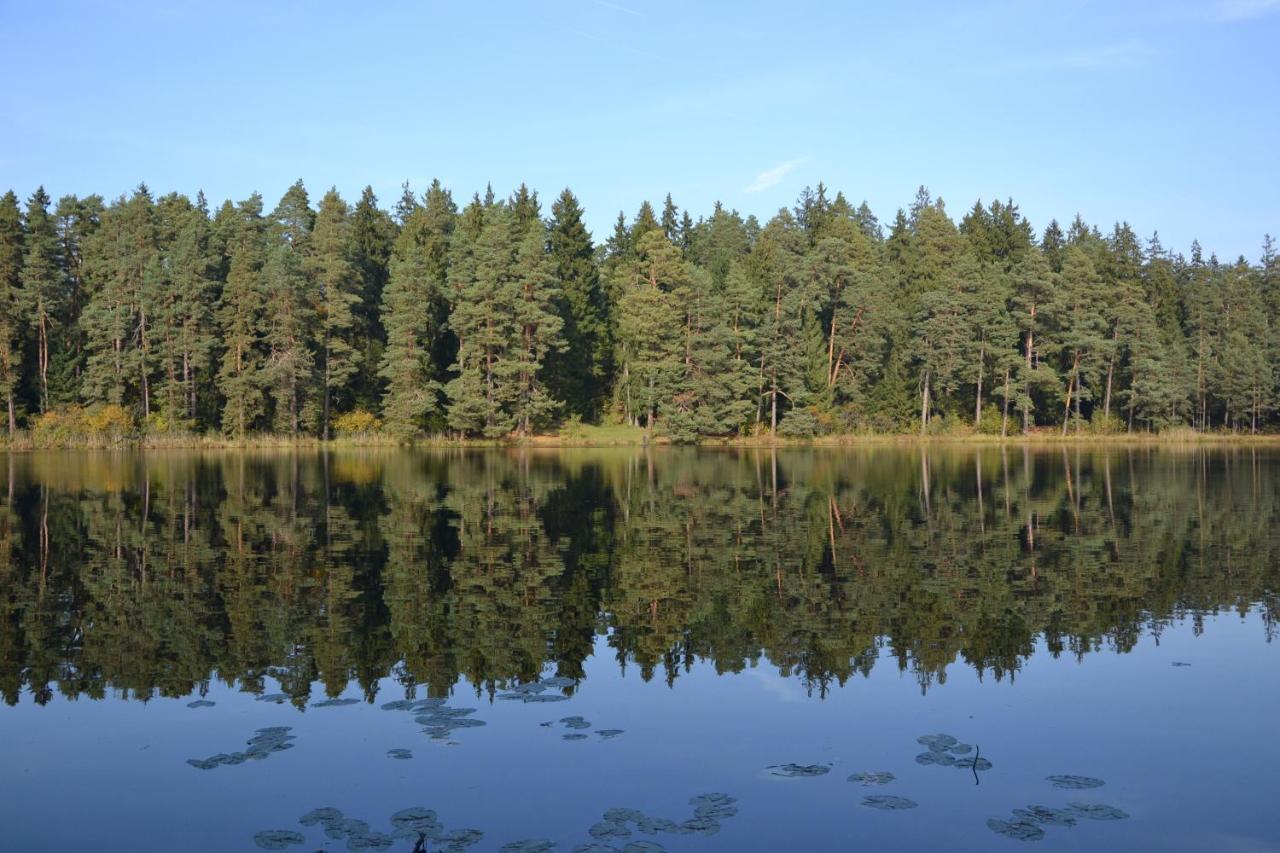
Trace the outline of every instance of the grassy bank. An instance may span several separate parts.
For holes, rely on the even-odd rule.
[[[453,448],[515,447],[561,448],[584,447],[633,447],[671,444],[665,436],[649,436],[643,428],[613,424],[609,425],[577,425],[561,431],[544,433],[521,439],[481,439],[444,436],[424,437],[408,442],[377,432],[338,435],[326,442],[318,438],[259,435],[236,438],[221,435],[177,432],[156,434],[114,433],[53,438],[20,431],[11,438],[0,436],[0,450],[27,451],[54,449],[210,450],[223,449],[286,450],[327,448],[332,449],[407,446]],[[874,445],[998,446],[1003,445],[1088,445],[1092,444],[1170,446],[1238,444],[1268,445],[1280,443],[1280,434],[1256,434],[1221,432],[1202,433],[1183,428],[1158,433],[1144,432],[1101,434],[1071,431],[1064,436],[1059,429],[1044,429],[1002,436],[972,432],[924,436],[918,433],[861,433],[798,438],[764,435],[745,437],[704,439],[698,444],[707,447],[769,448],[784,447],[848,447]]]

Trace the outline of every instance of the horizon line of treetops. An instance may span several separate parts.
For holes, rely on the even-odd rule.
[[[544,218],[537,194],[523,184],[505,201],[489,189],[460,208],[438,179],[419,197],[408,187],[390,212],[367,187],[353,206],[331,188],[314,207],[301,180],[267,214],[260,193],[211,213],[203,194],[153,197],[146,184],[108,204],[98,195],[51,200],[41,187],[22,206],[12,190],[0,198],[0,395],[6,400],[8,434],[58,421],[83,407],[124,420],[129,429],[327,436],[340,421],[407,439],[424,435],[516,437],[576,421],[632,424],[681,442],[712,436],[914,431],[1007,433],[1048,427],[1103,432],[1176,427],[1259,431],[1280,423],[1280,274],[1272,238],[1264,238],[1260,262],[1222,263],[1193,243],[1189,259],[1119,223],[1107,235],[1077,217],[1065,231],[1055,219],[1038,235],[1013,201],[976,204],[956,223],[924,187],[886,229],[869,209],[817,185],[764,224],[719,205],[696,222],[667,196],[660,213],[646,200],[630,223],[621,212],[612,234],[596,245],[573,193],[565,188]]]

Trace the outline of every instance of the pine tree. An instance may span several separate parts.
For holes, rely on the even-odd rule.
[[[255,194],[223,217],[223,225],[230,225],[231,216],[235,216],[235,233],[229,236],[229,265],[217,312],[223,351],[216,384],[225,401],[221,415],[222,428],[225,433],[242,438],[257,427],[264,410],[262,366],[262,322],[270,319],[263,316],[264,294],[263,270],[266,252],[266,223],[262,220],[262,197]]]
[[[154,206],[149,190],[142,184],[129,199],[121,197],[103,215],[102,224],[85,247],[85,271],[91,294],[83,312],[87,353],[83,390],[88,401],[124,405],[138,405],[144,418],[150,414],[151,377],[155,364],[152,328],[152,291],[145,273],[158,251]]]
[[[59,262],[59,243],[55,222],[49,213],[50,198],[40,186],[28,201],[26,216],[26,229],[22,278],[27,321],[31,325],[36,348],[36,374],[40,412],[48,411],[49,405],[49,369],[52,337],[57,331],[57,318],[62,310],[64,295],[64,277]]]
[[[651,432],[660,407],[678,392],[683,374],[685,347],[681,307],[677,295],[689,286],[687,271],[677,249],[665,240],[659,229],[649,229],[636,244],[636,257],[619,268],[623,289],[618,305],[619,383],[618,393],[627,420],[634,424],[642,423]]]
[[[358,326],[355,312],[360,300],[360,280],[351,258],[349,207],[332,188],[321,200],[311,238],[311,253],[308,259],[318,330],[318,369],[321,375],[321,395],[320,432],[325,441],[330,435],[330,416],[334,397],[344,400],[349,394],[348,383],[358,370]]]
[[[6,399],[8,434],[11,439],[17,428],[16,395],[21,372],[21,339],[23,295],[21,290],[23,251],[23,236],[22,218],[17,196],[9,190],[0,199],[0,392]]]

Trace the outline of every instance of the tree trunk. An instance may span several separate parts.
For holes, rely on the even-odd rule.
[[[16,418],[14,398],[13,394],[9,393],[7,397],[8,423],[8,435],[11,440],[16,432]]]
[[[985,356],[985,346],[980,350],[979,359],[979,366],[977,378],[977,388],[974,427],[976,431],[980,426],[982,405],[983,379]]]
[[[1078,383],[1078,369],[1079,357],[1077,352],[1074,358],[1067,389],[1062,430],[1062,437],[1066,436],[1070,422],[1073,387]]]
[[[929,415],[929,390],[930,374],[926,369],[922,391],[921,414],[921,434],[925,436]]]
[[[1112,392],[1114,361],[1114,356],[1108,362],[1106,385],[1104,397],[1104,418],[1109,418],[1109,414]]]
[[[1002,423],[1001,434],[1002,438],[1007,436],[1009,396],[1009,387],[1010,369],[1006,367],[1004,378],[1004,389],[1002,409]]]
[[[772,371],[771,380],[771,434],[776,436],[777,424],[777,402],[778,392],[776,376],[776,368]]]

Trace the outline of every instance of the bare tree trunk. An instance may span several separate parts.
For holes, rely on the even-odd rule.
[[[1066,436],[1070,422],[1073,387],[1078,383],[1078,367],[1079,357],[1077,353],[1074,359],[1066,393],[1062,431],[1062,437]]]
[[[1109,418],[1109,413],[1112,395],[1113,376],[1114,364],[1114,356],[1108,362],[1106,385],[1104,397],[1104,418]]]
[[[8,420],[8,434],[11,440],[16,432],[16,417],[14,397],[12,393],[9,393],[7,398]]]
[[[930,375],[927,370],[925,373],[922,392],[921,413],[921,434],[925,435],[929,416],[929,389]]]
[[[1002,438],[1007,436],[1009,396],[1009,387],[1010,369],[1006,367],[1004,378],[1004,390],[1002,408],[1002,421],[1001,434]]]
[[[974,427],[976,431],[980,426],[983,394],[983,386],[985,355],[985,346],[980,349],[979,360],[979,366],[977,378],[977,386]]]

